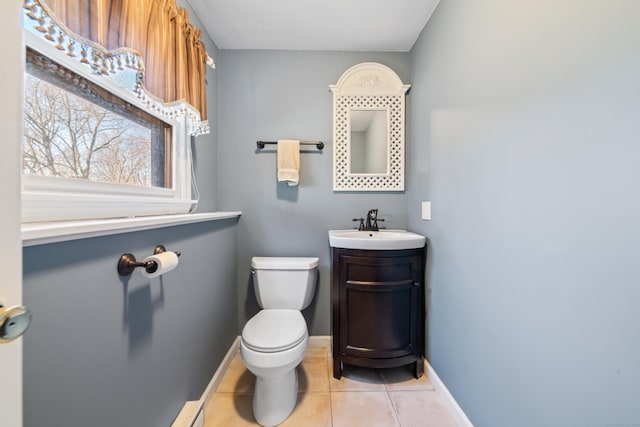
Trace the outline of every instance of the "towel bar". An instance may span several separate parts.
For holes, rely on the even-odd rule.
[[[324,143],[320,141],[319,142],[315,142],[301,141],[300,144],[303,145],[315,145],[318,150],[322,150],[324,147]],[[262,149],[267,145],[277,145],[277,141],[258,141],[256,142],[258,149]]]

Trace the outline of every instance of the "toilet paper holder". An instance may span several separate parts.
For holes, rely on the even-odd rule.
[[[141,262],[137,261],[134,255],[130,253],[124,253],[120,258],[118,262],[117,269],[118,273],[122,276],[126,276],[132,274],[136,267],[144,267],[147,273],[154,273],[158,269],[158,265],[155,261]],[[163,245],[157,245],[154,249],[153,255],[156,255],[167,251]],[[178,257],[182,254],[177,251],[174,251]]]

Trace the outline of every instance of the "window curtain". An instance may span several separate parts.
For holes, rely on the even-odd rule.
[[[187,10],[177,6],[175,0],[38,0],[40,4],[51,12],[51,16],[78,35],[102,46],[108,50],[114,50],[120,48],[130,48],[136,50],[141,56],[144,62],[144,87],[152,94],[166,102],[184,100],[198,110],[203,121],[207,120],[206,93],[205,81],[207,53],[204,45],[201,40],[201,30],[190,24]]]

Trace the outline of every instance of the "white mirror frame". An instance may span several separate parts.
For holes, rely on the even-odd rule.
[[[334,140],[333,159],[333,191],[404,191],[405,135],[405,94],[411,85],[404,84],[395,72],[388,67],[379,63],[365,62],[352,67],[343,73],[336,85],[329,85],[333,95],[333,136]],[[389,119],[387,133],[387,139],[389,167],[386,174],[375,174],[351,173],[350,124],[349,119],[351,110],[387,110]]]

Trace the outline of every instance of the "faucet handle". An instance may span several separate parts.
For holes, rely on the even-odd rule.
[[[359,231],[364,229],[365,227],[364,222],[364,218],[355,218],[351,220],[354,222],[360,221],[359,222],[358,231],[359,229]]]

